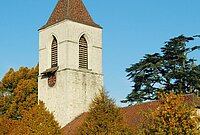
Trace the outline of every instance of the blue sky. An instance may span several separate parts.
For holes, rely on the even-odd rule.
[[[160,47],[162,47],[165,41],[173,37],[183,34],[187,36],[198,34],[200,34],[200,7],[199,9],[200,1],[198,0],[166,0],[168,1],[160,0],[128,0],[124,1],[108,0],[83,0],[94,21],[103,27],[103,66],[105,87],[109,92],[110,96],[116,100],[118,105],[123,105],[119,103],[127,94],[131,92],[131,84],[126,77],[125,68],[129,67],[131,63],[136,63],[147,53],[160,52]],[[0,47],[1,47],[0,54],[0,78],[12,67],[17,70],[21,66],[34,67],[38,62],[38,34],[37,30],[43,25],[45,24],[49,17],[57,2],[57,0],[15,0],[13,1],[2,1],[0,7],[0,38],[1,42]],[[200,51],[196,51],[191,57],[199,58]],[[198,40],[192,44],[199,43]]]

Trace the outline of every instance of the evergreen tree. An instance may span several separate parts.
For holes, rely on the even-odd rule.
[[[80,127],[79,132],[80,135],[127,135],[131,134],[128,128],[125,126],[122,114],[121,114],[120,110],[115,104],[113,100],[108,97],[107,93],[106,93],[102,90],[101,92],[100,90],[100,95],[96,96],[91,104],[88,116],[82,126]]]
[[[194,106],[187,104],[184,100],[184,96],[181,94],[176,95],[172,93],[168,94],[163,94],[161,95],[161,99],[159,100],[160,104],[160,106],[155,111],[151,113],[150,118],[151,118],[151,122],[149,125],[145,124],[143,132],[144,135],[149,134],[169,135],[198,135],[200,134],[200,130],[198,128],[199,116],[197,115],[197,111],[194,107]]]
[[[186,37],[182,35],[178,37],[176,37],[165,43],[165,46],[161,48],[161,54],[157,53],[145,55],[143,59],[139,62],[126,69],[127,75],[133,84],[133,88],[131,93],[125,98],[127,99],[121,102],[126,102],[135,103],[142,102],[148,100],[153,100],[158,99],[157,93],[162,91],[168,93],[171,91],[177,94],[181,92],[185,94],[192,93],[198,94],[200,89],[200,78],[199,80],[200,72],[200,65],[196,65],[196,60],[192,58],[188,58],[189,53],[200,48],[200,46],[195,46],[191,48],[186,46],[188,42],[193,40],[195,38],[200,36]]]

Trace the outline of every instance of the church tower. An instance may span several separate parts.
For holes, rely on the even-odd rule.
[[[103,85],[102,60],[102,28],[93,21],[90,15],[84,5],[82,0],[59,0],[47,23],[39,30],[39,75],[38,82],[39,96],[39,100],[43,101],[50,112],[54,112],[53,113],[56,119],[62,127],[71,121],[84,112],[88,111],[89,105],[94,97],[99,91]]]

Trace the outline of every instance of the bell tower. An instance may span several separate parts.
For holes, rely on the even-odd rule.
[[[54,10],[46,24],[39,30],[39,73],[38,84],[39,100],[43,101],[50,112],[54,112],[53,113],[56,119],[62,127],[73,120],[82,113],[88,111],[89,105],[94,97],[99,91],[103,85],[102,60],[102,28],[94,22],[84,5],[82,0],[59,0]]]

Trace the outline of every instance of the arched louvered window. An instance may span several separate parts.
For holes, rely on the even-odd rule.
[[[57,54],[58,46],[57,40],[53,35],[53,39],[51,47],[51,67],[57,67],[58,65],[58,52]]]
[[[88,49],[87,42],[84,36],[85,35],[82,35],[79,41],[79,68],[89,69],[88,68]]]

